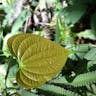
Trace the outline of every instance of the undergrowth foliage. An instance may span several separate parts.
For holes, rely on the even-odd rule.
[[[96,39],[96,0],[27,0],[2,0],[0,3],[0,95],[3,96],[96,96]]]

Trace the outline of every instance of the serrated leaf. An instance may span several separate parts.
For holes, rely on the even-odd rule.
[[[58,86],[45,84],[46,85],[44,85],[37,89],[39,89],[39,92],[43,93],[45,96],[80,96],[80,95],[74,92],[70,91]]]
[[[11,48],[16,56],[17,56],[17,60],[19,64],[19,70],[16,77],[18,83],[22,86],[26,88],[35,88],[43,84],[53,78],[63,67],[64,66],[67,59],[68,54],[68,50],[66,49],[65,49],[58,44],[55,43],[42,37],[36,35],[28,34],[19,34],[14,38],[13,43],[9,43],[13,41],[10,41],[10,39],[8,40],[9,48]],[[12,36],[11,38],[13,38]],[[10,47],[11,46],[13,47]]]
[[[88,62],[87,67],[88,70],[95,65],[96,65],[96,57],[95,59]]]
[[[88,70],[95,65],[96,65],[96,48],[91,48],[91,50],[83,57],[88,60],[87,67]]]
[[[69,85],[73,86],[78,87],[86,86],[87,84],[91,84],[96,82],[96,78],[95,74],[96,76],[96,71],[92,71],[94,72],[90,72],[82,74],[76,76],[72,82],[68,82],[65,77],[61,77],[60,79],[54,80],[53,79],[53,83],[62,84]]]
[[[92,60],[96,59],[96,48],[93,48],[83,57],[88,60]]]
[[[73,45],[70,45],[70,46],[68,45],[67,48],[70,48],[70,50],[72,50],[73,51],[73,53],[75,53],[75,54],[72,54],[70,56],[71,59],[73,59],[73,60],[78,60],[78,57],[81,59],[84,59],[85,54],[88,52],[90,47],[88,44],[78,44],[78,45],[75,45],[73,44]],[[77,56],[79,56],[77,57]]]

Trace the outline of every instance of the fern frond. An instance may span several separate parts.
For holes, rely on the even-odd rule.
[[[94,66],[95,64],[96,66],[96,58],[95,60],[89,61],[87,65],[87,69],[88,69]]]
[[[91,84],[96,82],[96,71],[91,71],[93,72],[89,72],[87,73],[81,74],[76,77],[75,78],[72,82],[68,82],[65,77],[61,77],[60,79],[54,80],[51,82],[53,83],[57,84],[55,83],[59,84],[72,85],[70,86],[79,87],[86,86],[87,84]]]
[[[76,93],[65,89],[54,85],[50,85],[46,84],[41,87],[37,89],[40,89],[38,91],[42,94],[46,95],[47,96],[80,96],[80,95]]]
[[[92,48],[84,57],[85,59],[90,60],[95,60],[96,58],[96,48]]]
[[[94,66],[96,63],[96,48],[93,48],[83,57],[88,60],[87,69],[89,69],[89,68]]]

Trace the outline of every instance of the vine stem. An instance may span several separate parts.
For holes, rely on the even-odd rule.
[[[7,89],[6,91],[7,87],[7,79],[9,72],[9,70],[11,66],[13,59],[13,57],[11,56],[8,63],[7,71],[5,77],[5,91],[7,95]]]

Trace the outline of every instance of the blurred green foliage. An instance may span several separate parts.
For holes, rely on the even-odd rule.
[[[44,0],[43,4],[37,0],[30,0],[27,2],[23,2],[26,0],[4,0],[0,1],[0,95],[3,96],[72,96],[96,96],[96,44],[96,1],[94,0]],[[48,36],[54,39],[52,39],[71,51],[71,54],[68,59],[66,65],[61,71],[56,78],[54,78],[46,84],[38,88],[34,89],[25,89],[18,85],[17,86],[16,79],[16,74],[18,67],[18,65],[14,58],[13,61],[12,59],[11,65],[7,63],[10,61],[10,55],[9,51],[7,47],[7,41],[9,37],[15,34],[21,33],[22,32],[26,32],[40,35],[44,37]],[[39,14],[44,14],[46,13],[48,17],[53,17],[48,19],[49,21],[44,23],[42,20],[42,15]],[[41,21],[36,25],[34,21]],[[44,7],[43,10],[39,8]],[[9,65],[10,67],[11,68],[7,69]],[[17,13],[17,11],[19,7],[19,11]],[[50,14],[47,14],[49,12],[50,10]],[[7,79],[5,78],[7,75]],[[50,9],[49,7],[50,4]],[[20,6],[18,7],[15,6]],[[38,15],[37,17],[35,16]],[[33,19],[35,18],[36,20]]]

